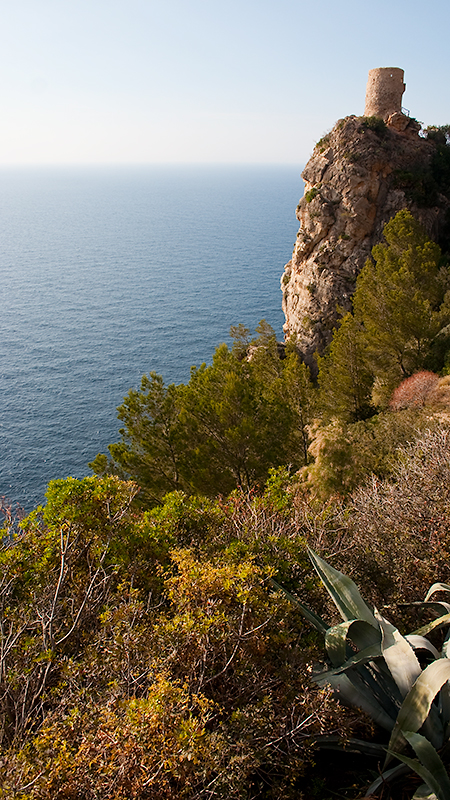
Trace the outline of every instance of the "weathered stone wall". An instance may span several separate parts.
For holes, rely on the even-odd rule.
[[[404,71],[399,68],[377,68],[369,71],[366,93],[365,108],[364,115],[369,117],[374,116],[379,117],[387,121],[390,115],[401,112],[402,106],[402,96],[406,87],[404,83]]]

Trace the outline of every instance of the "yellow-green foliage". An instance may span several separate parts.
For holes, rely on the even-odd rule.
[[[141,798],[207,797],[212,787],[220,800],[265,796],[271,800],[312,798],[317,785],[312,736],[328,733],[358,737],[368,735],[365,720],[339,707],[331,695],[309,685],[310,665],[321,657],[320,641],[286,597],[273,589],[271,575],[292,592],[300,586],[303,601],[327,616],[330,610],[308,565],[307,543],[356,578],[378,607],[393,600],[419,599],[432,578],[450,581],[448,494],[450,454],[448,429],[425,434],[414,448],[404,449],[392,483],[380,481],[361,491],[353,503],[314,503],[301,495],[296,478],[285,469],[273,471],[265,493],[239,491],[215,501],[173,493],[161,507],[145,512],[132,505],[136,487],[113,477],[60,481],[50,484],[47,507],[24,520],[22,533],[1,551],[2,575],[0,586],[1,684],[0,707],[2,723],[0,796],[22,800]],[[331,792],[349,784],[339,772],[320,778],[332,782]],[[322,783],[318,796],[327,796]]]
[[[145,513],[131,506],[136,486],[111,476],[79,480],[69,479],[50,484],[46,508],[25,518],[21,535],[1,552],[3,572],[0,586],[1,684],[0,709],[2,715],[1,782],[3,796],[31,800],[57,798],[156,798],[194,797],[214,786],[217,798],[244,798],[252,786],[265,785],[267,797],[298,796],[300,777],[313,752],[303,745],[303,732],[322,731],[328,714],[337,714],[334,702],[325,695],[321,714],[312,713],[314,692],[307,687],[306,648],[314,643],[295,612],[271,587],[268,578],[276,569],[275,552],[285,577],[298,569],[293,552],[305,552],[305,541],[290,522],[267,501],[241,493],[226,501],[215,502],[173,493],[161,507]],[[297,737],[295,721],[305,718],[305,729]],[[279,478],[276,497],[283,495]],[[295,647],[304,636],[305,648]]]
[[[382,412],[366,420],[350,423],[338,417],[334,417],[328,424],[319,424],[311,430],[311,442],[309,450],[313,458],[310,464],[301,471],[301,484],[315,496],[323,500],[332,495],[347,496],[372,475],[380,478],[390,476],[395,470],[399,454],[399,447],[406,444],[416,437],[420,430],[433,428],[438,424],[422,409],[407,409],[394,413],[390,411]]]

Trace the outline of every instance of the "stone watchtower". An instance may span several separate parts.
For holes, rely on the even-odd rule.
[[[369,71],[366,93],[364,116],[372,116],[381,117],[386,123],[391,114],[401,113],[402,109],[402,96],[406,87],[404,83],[404,70],[399,68],[376,68]]]

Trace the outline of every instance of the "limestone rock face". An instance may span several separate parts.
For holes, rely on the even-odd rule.
[[[341,314],[351,309],[351,300],[357,276],[371,252],[373,245],[381,241],[384,224],[402,209],[407,207],[424,226],[431,238],[438,241],[444,229],[450,202],[440,194],[435,205],[414,202],[409,191],[412,176],[425,174],[435,150],[433,142],[418,135],[420,124],[402,114],[394,114],[386,127],[382,121],[351,116],[339,121],[330,133],[320,140],[302,174],[305,184],[305,193],[296,210],[300,226],[291,261],[286,266],[281,282],[283,294],[283,309],[286,319],[284,327],[286,340],[296,334],[298,346],[306,363],[314,367],[314,351],[321,352],[331,340],[333,328]]]

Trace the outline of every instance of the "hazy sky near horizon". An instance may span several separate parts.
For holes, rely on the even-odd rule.
[[[184,162],[305,163],[315,142],[341,117],[352,113],[363,114],[368,69],[378,66],[399,66],[405,70],[406,91],[402,104],[425,125],[450,123],[450,49],[448,45],[450,6],[447,0],[378,0],[377,4],[350,0],[225,0],[65,0],[0,0],[0,165],[33,164],[99,164]]]

